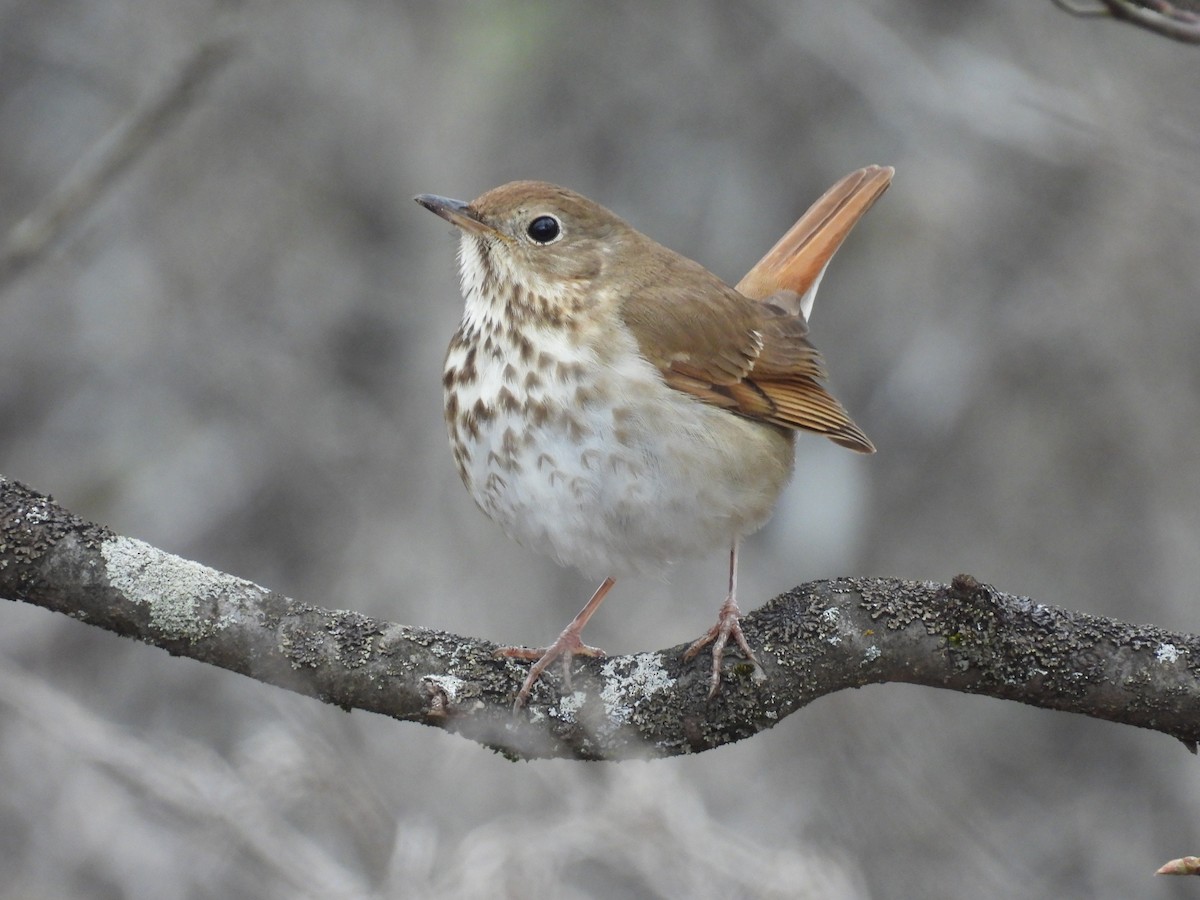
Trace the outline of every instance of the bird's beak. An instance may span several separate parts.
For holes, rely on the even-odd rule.
[[[454,225],[466,231],[481,234],[498,235],[496,229],[482,221],[468,203],[435,195],[423,194],[413,198],[417,203]]]

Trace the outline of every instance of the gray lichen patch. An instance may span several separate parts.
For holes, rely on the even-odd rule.
[[[653,695],[672,686],[675,682],[664,666],[661,653],[649,652],[627,657],[622,657],[606,660],[601,669],[605,680],[601,696],[608,719],[618,724],[623,724],[629,720],[636,706],[647,701]]]
[[[1180,658],[1180,650],[1175,644],[1168,642],[1164,642],[1159,645],[1155,652],[1155,660],[1161,663],[1174,663]]]
[[[336,659],[350,670],[369,664],[375,657],[376,651],[375,646],[376,638],[383,633],[382,627],[375,619],[350,611],[341,611],[328,624],[326,630],[336,643]]]
[[[91,548],[113,534],[107,528],[87,522],[64,509],[48,497],[40,494],[15,481],[0,476],[0,552],[5,558],[0,560],[0,580],[10,585],[24,585],[38,578],[36,566],[59,542],[72,533],[76,534],[86,547]]]
[[[222,623],[211,614],[218,608],[218,599],[245,592],[246,588],[263,591],[249,582],[226,575],[197,563],[165,553],[141,541],[119,536],[104,541],[99,550],[105,561],[110,585],[130,600],[148,607],[151,625],[168,639],[195,641],[210,636]]]

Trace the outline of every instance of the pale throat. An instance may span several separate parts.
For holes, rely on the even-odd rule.
[[[482,239],[475,235],[464,233],[461,239],[459,253],[460,283],[465,305],[462,323],[465,331],[479,333],[496,333],[511,327],[515,318],[523,318],[523,313],[537,311],[544,314],[547,310],[564,311],[573,306],[563,285],[546,279],[534,271],[516,271],[505,252],[494,252],[484,246]]]

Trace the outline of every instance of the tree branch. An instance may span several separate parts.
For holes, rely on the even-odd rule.
[[[1055,5],[1067,12],[1078,17],[1101,17],[1122,20],[1144,29],[1184,43],[1200,44],[1200,11],[1193,7],[1196,0],[1177,0],[1173,3],[1166,0],[1097,0],[1096,5],[1079,5],[1073,0],[1051,0]]]
[[[757,683],[748,664],[728,663],[719,696],[707,701],[708,659],[682,664],[681,647],[578,663],[572,692],[563,694],[557,673],[549,673],[536,685],[529,709],[514,717],[510,707],[525,666],[495,656],[493,643],[302,604],[249,582],[190,562],[81,519],[40,494],[0,475],[0,597],[29,602],[146,643],[340,706],[440,727],[520,758],[620,759],[696,753],[751,736],[827,693],[873,683],[905,682],[997,697],[1161,731],[1195,748],[1200,736],[1200,637],[1063,610],[997,591],[964,575],[947,585],[880,578],[847,578],[807,583],[770,601],[742,621],[769,678]]]
[[[215,42],[201,47],[183,64],[173,78],[154,95],[134,109],[93,146],[88,154],[81,158],[58,186],[12,228],[0,250],[0,290],[29,268],[64,231],[85,214],[119,177],[191,109],[213,78],[234,56],[234,45],[229,42]]]

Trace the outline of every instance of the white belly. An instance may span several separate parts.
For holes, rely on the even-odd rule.
[[[472,361],[476,377],[458,388],[456,410],[493,410],[466,423],[448,407],[448,423],[461,477],[478,505],[514,539],[595,577],[654,571],[678,558],[728,548],[733,540],[763,526],[792,470],[791,435],[721,410],[668,388],[652,365],[630,352],[610,355],[620,362],[605,364],[592,352],[572,345],[561,332],[546,332],[535,342],[542,350],[538,359],[522,367],[518,350],[494,333],[489,353],[477,342]],[[453,344],[446,361],[447,372],[463,370],[468,349]],[[606,371],[608,388],[598,387],[596,375]],[[539,377],[526,380],[530,369]]]

